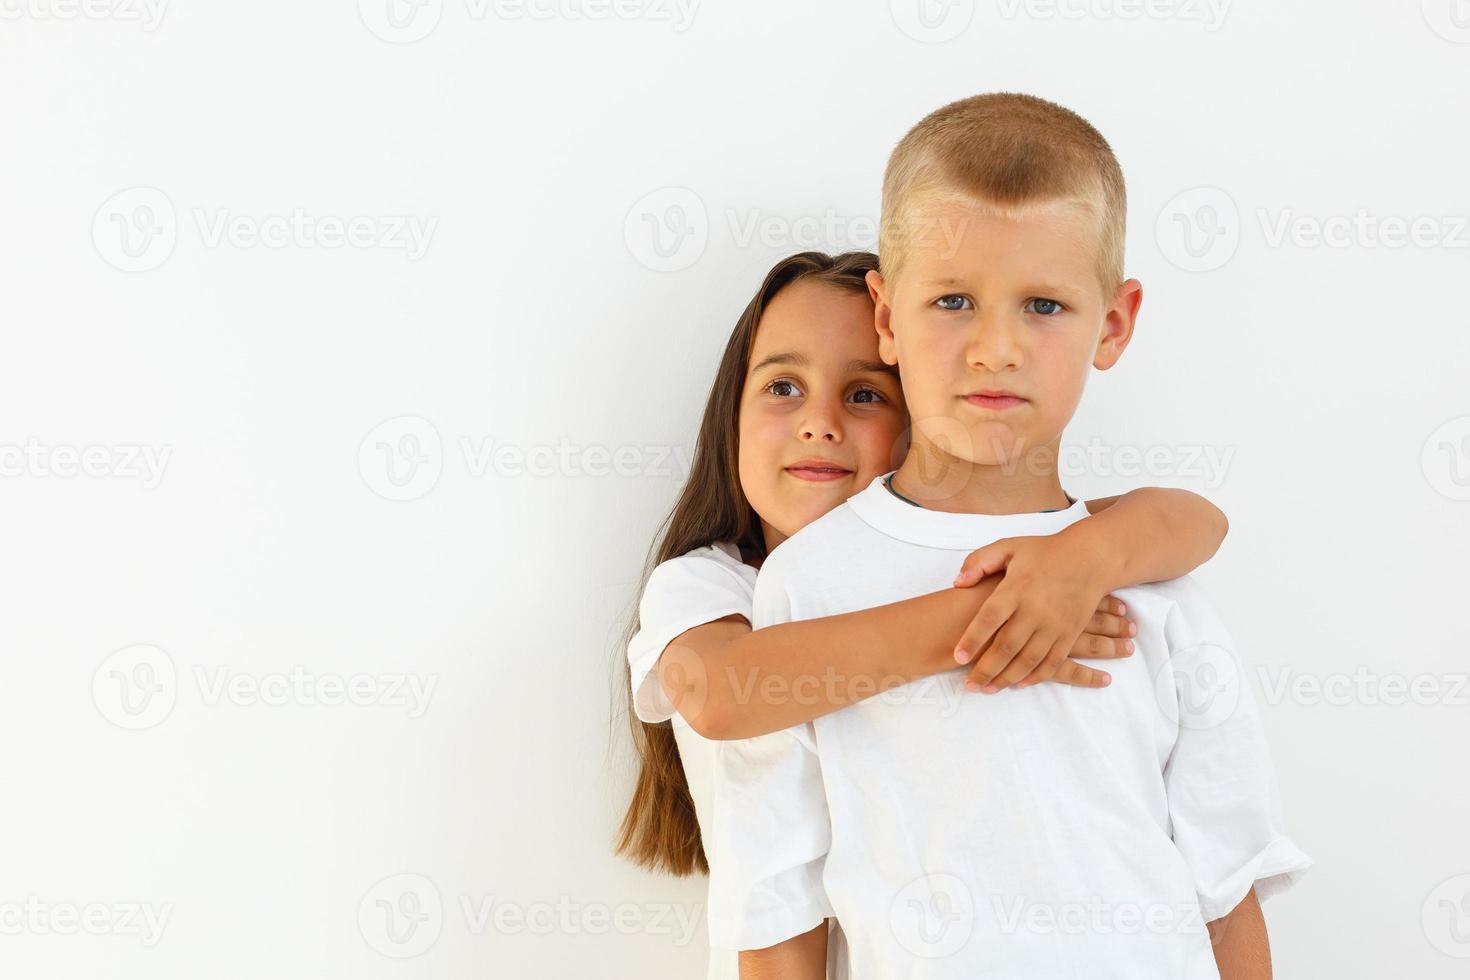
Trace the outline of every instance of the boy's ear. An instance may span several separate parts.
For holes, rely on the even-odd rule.
[[[1099,370],[1107,370],[1117,363],[1131,340],[1142,299],[1142,285],[1138,279],[1129,279],[1120,285],[1115,292],[1112,302],[1106,312],[1103,327],[1092,365]]]
[[[874,270],[867,272],[865,278],[874,307],[874,323],[878,336],[880,357],[886,365],[896,365],[898,362],[891,324],[891,308],[886,295],[886,283],[880,272]]]

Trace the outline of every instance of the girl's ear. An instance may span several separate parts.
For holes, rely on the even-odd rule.
[[[874,307],[874,324],[878,335],[880,358],[888,365],[898,364],[891,322],[891,309],[886,294],[886,283],[880,272],[873,270],[866,273],[865,278]]]
[[[1131,340],[1142,298],[1142,286],[1138,279],[1129,279],[1119,286],[1105,315],[1103,326],[1092,365],[1099,370],[1106,370],[1116,364]]]

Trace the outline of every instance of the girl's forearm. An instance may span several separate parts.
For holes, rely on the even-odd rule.
[[[947,590],[846,614],[777,625],[749,632],[701,655],[705,694],[697,719],[684,715],[701,734],[718,739],[748,738],[804,723],[892,688],[957,667],[953,654],[954,644],[999,580],[991,575],[973,587]]]
[[[1121,588],[1180,577],[1200,566],[1215,554],[1229,529],[1225,515],[1206,499],[1189,491],[1149,487],[1132,491],[1122,496],[1091,501],[1086,504],[1093,515],[1058,533],[1072,540],[1082,552],[1093,556],[1103,576],[1098,584],[1104,594]]]

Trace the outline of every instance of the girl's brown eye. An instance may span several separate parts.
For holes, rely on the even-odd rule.
[[[796,387],[791,381],[783,379],[778,379],[769,383],[766,388],[770,393],[779,397],[790,397],[798,393]]]
[[[873,389],[864,388],[858,390],[853,393],[853,399],[861,404],[870,404],[882,402],[884,399],[881,393]]]

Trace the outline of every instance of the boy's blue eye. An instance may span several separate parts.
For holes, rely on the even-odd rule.
[[[963,296],[950,294],[939,298],[936,303],[940,308],[949,311],[961,311],[968,308],[969,300]]]
[[[1045,316],[1052,316],[1062,311],[1063,307],[1058,301],[1042,298],[1036,298],[1027,302],[1026,310]]]

